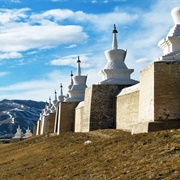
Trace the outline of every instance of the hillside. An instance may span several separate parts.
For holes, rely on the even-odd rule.
[[[5,100],[7,99],[0,101],[0,137],[7,136],[11,136],[16,133],[16,128],[17,130],[18,125],[20,125],[24,133],[28,126],[32,131],[34,123],[36,123],[39,117],[40,113],[45,106],[45,103],[43,102],[38,102],[30,100]]]
[[[61,179],[65,180],[68,179],[87,180],[91,179],[95,180],[104,179],[155,179],[178,180],[180,176],[180,131],[178,130],[164,131],[146,134],[132,135],[129,133],[118,130],[99,130],[86,133],[73,133],[71,132],[63,133],[59,136],[55,136],[49,135],[34,137],[14,144],[0,145],[0,179],[14,179],[18,180],[23,179],[41,179],[45,180],[48,179],[57,180]],[[83,145],[86,140],[91,140],[93,144]]]

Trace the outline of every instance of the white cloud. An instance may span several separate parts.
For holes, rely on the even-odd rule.
[[[4,24],[12,22],[22,20],[20,19],[24,19],[28,17],[26,13],[31,10],[28,8],[23,8],[21,9],[12,9],[14,10],[8,9],[0,9],[0,24]]]
[[[118,8],[114,8],[116,9],[112,12],[99,14],[88,14],[81,11],[77,11],[75,12],[71,10],[67,9],[57,9],[49,10],[40,14],[33,14],[31,17],[32,21],[37,21],[41,23],[46,19],[47,20],[53,19],[54,21],[59,22],[57,21],[71,20],[77,22],[91,23],[91,29],[95,31],[104,30],[109,29],[109,26],[112,26],[114,23],[119,24],[126,24],[134,21],[138,18],[137,14],[132,14],[124,12]],[[92,27],[92,23],[94,26],[96,27]],[[94,3],[96,2],[95,0]]]
[[[0,78],[5,76],[9,74],[9,72],[0,72]]]
[[[65,48],[74,48],[78,46],[76,44],[72,44],[67,47]]]
[[[24,56],[20,53],[16,52],[11,52],[7,53],[4,53],[0,54],[0,59],[10,59],[17,58],[21,58]]]
[[[69,18],[73,12],[69,10],[64,11],[61,13],[53,10],[47,11],[42,14],[31,15],[32,13],[29,8],[23,8],[21,9],[12,9],[14,10],[6,9],[0,9],[0,24],[4,24],[1,28],[0,37],[0,51],[3,52],[24,51],[36,48],[41,48],[39,49],[47,48],[51,48],[58,45],[61,45],[84,42],[88,37],[86,33],[83,30],[82,26],[76,25],[60,25],[55,22],[56,17],[57,13],[62,15],[62,17],[58,17],[63,19],[63,14],[64,12],[65,18]],[[50,18],[54,16],[54,20]]]
[[[87,14],[81,11],[73,12],[72,10],[64,9],[57,9],[49,10],[39,14],[32,14],[29,8],[25,8],[21,9],[13,9],[15,10],[1,9],[0,12],[0,23],[4,25],[1,30],[0,35],[0,52],[25,51],[30,49],[39,48],[51,48],[58,45],[61,45],[84,42],[88,37],[88,36],[83,30],[82,26],[78,25],[58,25],[59,21],[65,20],[70,20],[73,22],[86,23],[88,22],[94,26],[90,28],[95,31],[100,31],[109,29],[109,26],[112,27],[112,22],[118,24],[123,24],[134,21],[137,17],[137,15],[130,14],[116,10],[111,13],[95,15],[96,14]],[[25,22],[20,22],[21,19]]]
[[[35,80],[22,82],[13,84],[8,86],[0,87],[0,99],[5,99],[3,98],[12,99],[29,99],[39,101],[47,101],[50,96],[53,101],[54,99],[54,90],[58,91],[57,92],[57,95],[60,95],[60,83],[64,84],[63,85],[63,91],[65,96],[67,93],[67,87],[70,83],[70,71],[69,74],[66,72],[54,71],[47,74],[46,74],[44,79]],[[87,85],[89,86],[93,84],[96,84],[101,81],[101,76],[98,74],[99,70],[94,68],[85,71],[86,73],[83,72],[82,74],[88,75],[87,81]]]
[[[109,1],[108,0],[104,0],[103,4],[104,3],[108,3]]]
[[[91,3],[96,4],[94,3],[98,3],[98,0],[91,0]],[[104,0],[103,3],[108,3],[110,1],[108,0]]]
[[[65,94],[67,90],[66,88],[69,84],[70,83],[70,79],[69,76],[64,76],[64,74],[60,72],[54,71],[50,73],[46,75],[47,76],[43,79],[29,81],[18,83],[13,84],[8,86],[0,87],[0,99],[5,99],[3,98],[12,99],[27,99],[43,101],[44,101],[48,100],[49,96],[51,96],[53,100],[54,96],[54,90],[58,90],[57,91],[59,95],[60,89],[60,83],[63,83],[64,89]],[[63,79],[63,82],[60,80]]]
[[[87,39],[87,36],[83,31],[82,27],[70,25],[71,26],[21,26],[17,26],[10,29],[4,30],[4,31],[0,33],[0,51],[6,52],[17,51],[24,51],[35,48],[40,48],[58,45],[61,44],[75,43],[79,43]]]
[[[97,3],[97,0],[92,0],[91,2],[94,4],[95,3]]]
[[[21,0],[11,0],[12,3],[21,3]]]
[[[54,18],[52,19],[56,21],[60,21],[70,18],[72,18],[76,13],[71,10],[67,9],[51,9],[53,10],[49,10],[44,12],[40,14],[34,14],[29,17],[34,21],[41,22],[42,20]]]
[[[138,59],[134,62],[137,63],[142,63],[151,61],[147,58],[142,58]]]
[[[88,54],[79,54],[81,55],[73,55],[65,56],[61,58],[55,59],[50,61],[50,65],[61,66],[67,66],[76,67],[77,65],[77,60],[78,56],[80,56],[81,63],[81,67],[84,68],[89,68],[93,66],[90,62]]]

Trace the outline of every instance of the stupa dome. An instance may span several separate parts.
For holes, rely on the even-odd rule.
[[[116,26],[114,24],[114,29],[112,32],[113,34],[112,49],[105,51],[105,55],[107,60],[108,61],[103,70],[99,71],[102,76],[102,82],[101,80],[100,84],[117,84],[122,85],[135,84],[138,82],[130,78],[131,73],[135,70],[131,69],[128,69],[125,63],[126,53],[127,55],[127,50],[119,49],[118,48],[117,34],[119,32],[116,30]]]
[[[180,7],[176,7],[172,9],[171,13],[173,21],[174,21],[174,25],[170,30],[166,37],[161,40],[158,44],[158,45],[163,51],[163,56],[160,57],[155,60],[155,61],[162,60],[180,60]]]
[[[84,100],[84,96],[85,90],[87,87],[86,83],[87,79],[87,76],[85,76],[81,75],[81,69],[80,64],[81,62],[79,57],[78,55],[77,66],[77,75],[75,76],[74,77],[71,71],[71,84],[72,85],[68,86],[69,92],[68,90],[68,95],[65,100],[65,102],[79,102]]]
[[[176,7],[172,9],[171,14],[175,25],[176,24],[180,24],[180,7]]]

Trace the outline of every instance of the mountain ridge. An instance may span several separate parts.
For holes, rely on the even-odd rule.
[[[32,132],[34,124],[37,122],[40,113],[45,106],[45,102],[39,101],[41,102],[30,100],[16,100],[18,99],[13,100],[3,99],[4,100],[0,101],[0,137],[7,137],[5,136],[12,137],[16,132],[16,130],[19,124],[23,132],[29,127]]]

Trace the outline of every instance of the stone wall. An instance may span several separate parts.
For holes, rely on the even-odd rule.
[[[154,62],[149,66],[141,72],[140,85],[140,99],[139,118],[139,122],[144,122],[168,120],[173,120],[180,119],[180,62],[176,61],[156,61],[158,62]]]
[[[82,132],[82,126],[84,111],[84,101],[83,101],[79,103],[75,110],[75,130],[73,131],[78,132]]]
[[[180,128],[180,61],[157,61],[152,63],[149,67],[142,71],[141,75],[140,90],[140,100],[139,119],[139,123],[133,126],[132,133],[136,134],[137,133],[149,132],[175,128],[176,129]]]
[[[139,109],[139,84],[133,86],[126,88],[125,88],[118,94],[116,104],[117,104],[116,117],[116,129],[122,129],[127,131],[131,131],[133,125],[138,123]]]
[[[41,126],[40,128],[41,124],[41,120],[39,119],[37,122],[36,131],[36,135],[40,135],[40,134]]]
[[[47,131],[48,133],[48,123],[49,115],[46,115],[42,117],[40,127],[40,135],[45,134]]]
[[[180,61],[159,61],[154,63],[154,90],[155,90],[154,97],[154,104],[155,108],[154,115],[154,121],[178,120],[180,120]]]
[[[54,133],[55,117],[56,113],[51,113],[49,114],[48,127],[48,132],[50,133]]]
[[[36,136],[37,132],[37,124],[34,124],[33,129],[33,136]]]
[[[93,85],[85,89],[84,105],[83,112],[83,117],[81,123],[82,121],[81,132],[89,132],[90,128],[90,121],[91,107],[92,97],[92,93]]]
[[[141,71],[140,76],[140,83],[139,106],[139,122],[146,122],[153,121],[154,117],[154,63],[151,63],[148,67]]]
[[[75,109],[79,102],[61,102],[59,105],[59,111],[58,122],[57,133],[59,136],[60,132],[74,131],[75,121]]]
[[[58,122],[59,112],[59,105],[56,109],[55,119],[54,126],[54,133],[57,133]]]
[[[83,132],[87,132],[92,130],[116,128],[116,97],[119,92],[125,87],[127,87],[127,85],[112,85],[103,84],[99,85],[93,85],[90,87],[86,89],[85,94],[84,111],[82,127],[81,131]]]

